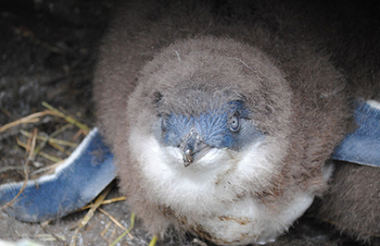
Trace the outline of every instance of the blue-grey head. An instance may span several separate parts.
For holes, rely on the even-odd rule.
[[[159,114],[159,123],[155,130],[155,136],[163,146],[168,146],[178,148],[182,154],[184,166],[186,167],[200,159],[212,150],[219,149],[227,149],[239,152],[243,150],[252,143],[261,139],[265,135],[255,127],[252,120],[253,113],[247,108],[243,100],[231,100],[231,101],[220,99],[207,100],[207,94],[196,98],[187,104],[188,110],[175,110]],[[198,107],[198,110],[194,109],[194,105],[198,104],[199,100],[207,101],[202,107]]]

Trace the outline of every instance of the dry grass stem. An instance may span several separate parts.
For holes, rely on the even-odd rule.
[[[29,154],[24,166],[24,173],[25,177],[23,185],[16,196],[2,207],[0,209],[1,210],[15,203],[19,196],[21,195],[25,188],[27,184],[29,178],[28,173],[28,166],[29,162],[33,156],[34,154],[34,148],[36,140],[37,133],[37,129],[34,129],[31,138],[31,146]]]
[[[81,129],[88,134],[90,130],[90,128],[84,124],[81,123],[77,121],[77,120],[70,116],[68,116],[61,112],[57,109],[53,107],[47,103],[46,102],[42,102],[42,105],[52,111],[56,113],[59,117],[63,118],[68,122],[73,124],[79,128]]]
[[[50,139],[52,139],[61,133],[65,130],[74,125],[70,123],[62,127],[57,130],[51,134],[50,135],[50,136],[44,138],[42,143],[40,145],[38,151],[45,147],[48,142],[52,147],[53,147],[57,149],[61,152],[63,152],[68,155],[72,154],[69,151],[65,152],[63,148],[57,145],[58,144],[64,143],[66,146],[77,147],[77,145],[73,143],[67,141],[59,140],[55,139],[54,141],[50,141]]]
[[[94,203],[91,208],[86,215],[79,224],[78,227],[80,229],[84,227],[93,216],[95,212],[102,203],[110,191],[112,187],[113,186],[108,186],[99,196]]]
[[[7,166],[5,167],[4,167],[0,169],[0,173],[11,171],[16,170],[22,170],[24,169],[23,166]]]
[[[54,173],[56,168],[63,163],[66,159],[61,161],[60,161],[46,167],[42,168],[40,168],[31,173],[31,176],[35,177],[36,176],[40,176],[45,175],[52,174]]]
[[[88,133],[89,132],[87,132],[82,129],[80,129],[74,136],[72,139],[72,141],[74,141],[82,135],[82,134],[86,136]]]
[[[55,143],[50,142],[49,144],[51,144],[49,145],[61,152],[66,154],[65,148]]]
[[[63,146],[74,147],[75,149],[78,145],[78,144],[71,142],[52,138],[62,132],[60,128],[59,131],[54,132],[54,133],[49,136],[44,136],[38,135],[37,138],[38,140],[43,141],[36,149],[35,152],[38,153],[45,147],[46,143],[49,143],[49,145],[61,152],[64,153],[69,156],[72,153],[69,151],[65,150],[65,148],[61,146]],[[28,137],[30,136],[30,133],[26,131],[22,130],[21,129],[20,133],[25,136]],[[71,125],[70,123],[69,127]]]
[[[74,234],[71,239],[70,246],[75,246],[76,244],[76,242],[77,236],[80,230],[87,225],[89,221],[93,216],[95,212],[104,200],[110,191],[112,187],[112,185],[110,185],[105,189],[103,191],[98,197],[95,201],[90,210],[88,211],[86,215],[79,223],[76,230],[75,230]]]
[[[4,125],[1,127],[0,128],[0,133],[8,129],[21,124],[34,123],[38,122],[40,117],[47,115],[60,116],[55,112],[50,110],[46,110],[44,111],[35,113],[20,119],[9,123]]]
[[[156,243],[158,239],[159,238],[155,235],[150,242],[148,246],[155,246]]]
[[[42,227],[43,228],[47,226],[49,223],[50,225],[51,220],[47,220],[49,221],[41,222],[40,224]]]
[[[11,117],[11,113],[7,110],[5,108],[1,108],[1,112],[6,115],[6,116],[10,118]]]
[[[130,228],[123,233],[111,244],[110,245],[110,246],[114,246],[124,237],[134,228],[135,219],[135,215],[133,212],[131,215],[131,224]]]
[[[112,203],[126,200],[126,197],[122,196],[120,197],[114,198],[106,200],[103,201],[101,205],[110,204]],[[82,208],[80,209],[83,210],[88,209],[92,207],[92,205],[89,205],[85,206]]]
[[[44,152],[40,151],[38,154],[45,158],[46,159],[47,159],[55,163],[63,161],[63,159],[50,155]]]
[[[127,230],[127,228],[126,228],[118,221],[111,215],[107,212],[101,208],[98,208],[98,210],[106,216],[120,228],[123,230]]]
[[[101,237],[104,238],[104,236],[107,232],[112,224],[112,223],[113,222],[109,221],[102,232],[100,234]]]
[[[115,237],[116,233],[116,227],[113,227],[112,233],[110,237],[110,241],[112,242],[112,239]],[[128,245],[127,242],[126,244]]]
[[[61,127],[60,127],[50,135],[50,138],[54,138],[55,137],[61,133],[69,129],[74,127],[75,126],[71,123],[68,123],[66,124]]]
[[[110,220],[116,224],[117,226],[125,231],[128,231],[128,229],[126,228],[117,220],[111,215],[104,210],[100,208],[98,208],[100,212],[107,216]],[[133,240],[133,237],[129,232],[127,233],[131,240],[132,238]]]
[[[36,128],[34,128],[32,133],[29,139],[31,140],[30,143],[29,153],[28,158],[31,160],[35,159],[34,158],[35,148],[37,139],[38,131]]]
[[[44,152],[41,151],[37,154],[40,155],[45,158],[55,163],[63,161],[63,160],[59,158],[48,154]],[[17,144],[22,147],[26,149],[27,151],[28,145],[24,143],[20,140],[17,138],[16,137]]]
[[[55,237],[58,237],[50,234],[38,234],[34,236],[36,237],[34,238],[36,238],[43,241],[47,242],[48,241],[57,241],[57,238]],[[65,238],[61,236],[61,239],[63,239]]]
[[[46,141],[50,142],[48,143],[53,143],[58,144],[63,146],[74,147],[74,148],[78,146],[78,144],[68,141],[61,140],[53,138],[52,136],[53,134],[48,137],[43,136],[39,135],[37,136],[37,140]],[[25,136],[28,137],[30,137],[31,133],[24,130],[21,130],[20,133]]]

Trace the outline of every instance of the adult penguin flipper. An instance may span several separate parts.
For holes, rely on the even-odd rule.
[[[110,150],[103,142],[98,130],[94,128],[66,161],[56,169],[54,174],[43,176],[36,180],[28,181],[26,186],[15,202],[10,205],[5,207],[5,212],[19,220],[29,222],[40,222],[59,218],[77,210],[87,204],[101,192],[116,176],[116,169],[113,163],[113,155]],[[0,186],[0,206],[3,206],[9,202],[18,194],[24,183],[24,182],[4,184]]]
[[[348,162],[371,166],[380,167],[380,102],[372,100],[366,101],[356,101],[355,118],[357,126],[354,132],[348,134],[341,143],[335,150],[333,154],[333,159]]]

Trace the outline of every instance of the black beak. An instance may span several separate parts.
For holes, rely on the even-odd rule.
[[[182,150],[183,158],[185,167],[189,166],[194,160],[195,158],[201,151],[209,148],[209,145],[206,144],[201,137],[194,128],[192,128],[189,133],[185,136],[180,145],[180,149]]]

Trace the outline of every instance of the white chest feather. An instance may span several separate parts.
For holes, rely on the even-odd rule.
[[[143,185],[153,203],[172,209],[180,222],[181,226],[199,236],[204,237],[218,244],[229,245],[243,245],[251,243],[265,244],[267,242],[273,241],[291,225],[312,203],[314,196],[310,194],[294,194],[292,201],[288,202],[281,208],[269,208],[248,194],[257,187],[265,186],[270,178],[276,170],[268,160],[269,152],[261,143],[257,143],[241,153],[224,149],[213,149],[196,162],[187,167],[184,166],[182,156],[177,148],[169,147],[161,147],[155,138],[150,136],[145,136],[137,131],[131,131],[130,142],[130,150],[135,159],[139,164],[146,181]]]

